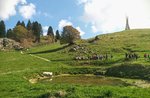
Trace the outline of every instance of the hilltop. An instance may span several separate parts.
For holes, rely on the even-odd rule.
[[[150,46],[149,40],[150,42],[149,36],[150,38],[150,29],[136,29],[134,30],[127,30],[119,32],[115,32],[115,33],[99,35],[99,40],[95,41],[94,42],[89,44],[89,46],[95,49],[100,50],[104,52],[113,52],[117,53],[130,52],[138,52],[142,51],[140,52],[148,51],[150,49],[149,44]],[[90,40],[92,40],[91,38]]]

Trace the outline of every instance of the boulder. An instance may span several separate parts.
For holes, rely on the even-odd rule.
[[[43,72],[43,75],[46,76],[50,77],[54,74],[51,72]]]
[[[66,96],[67,94],[67,92],[65,91],[60,91],[56,92],[55,96],[61,98]]]
[[[13,49],[18,50],[22,50],[24,48],[20,45],[21,44],[11,39],[5,38],[0,38],[0,50],[9,50]]]

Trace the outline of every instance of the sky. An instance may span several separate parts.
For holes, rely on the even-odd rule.
[[[129,19],[129,24],[131,29],[133,29],[150,28],[150,1],[148,0],[0,0],[0,20],[4,20],[6,25],[6,29],[12,28],[15,26],[18,20],[27,22],[30,18],[31,21],[37,21],[42,24],[44,34],[46,34],[48,27],[51,26],[53,27],[54,31],[58,30],[61,32],[63,27],[67,25],[71,25],[75,28],[81,32],[80,34],[82,38],[90,38],[100,34],[103,34],[115,32],[124,30],[125,28],[126,17],[130,18]]]

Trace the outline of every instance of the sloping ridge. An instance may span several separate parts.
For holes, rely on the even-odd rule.
[[[97,40],[93,43],[95,44],[91,43],[91,45],[95,46],[94,45],[98,45],[101,47],[98,49],[104,50],[102,49],[108,50],[106,49],[111,50],[118,52],[120,48],[120,51],[124,50],[131,51],[149,51],[150,49],[150,29],[134,29],[132,30],[127,30],[119,32],[112,33],[108,34],[99,35],[99,40]]]

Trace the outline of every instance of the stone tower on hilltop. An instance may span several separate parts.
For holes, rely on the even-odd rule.
[[[125,30],[130,30],[129,21],[127,16],[126,18],[126,25]]]

